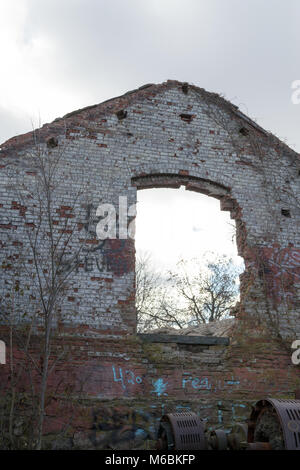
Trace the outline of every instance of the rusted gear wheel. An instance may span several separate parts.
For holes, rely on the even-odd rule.
[[[157,449],[162,450],[202,450],[206,449],[206,443],[203,422],[198,416],[198,415],[192,412],[184,413],[171,413],[164,415],[161,419],[158,432]]]
[[[268,398],[257,402],[251,415],[249,427],[249,433],[248,442],[268,442],[272,450],[279,450],[283,449],[292,450],[300,450],[300,400],[288,400]]]
[[[261,411],[257,419],[254,434],[254,442],[269,442],[272,450],[282,450],[285,448],[284,444],[284,440],[280,423],[278,419],[277,414],[275,409],[271,407],[264,407]]]

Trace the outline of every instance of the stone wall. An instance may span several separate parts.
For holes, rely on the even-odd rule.
[[[45,156],[47,162],[57,161],[53,186],[53,228],[56,240],[67,241],[72,236],[62,257],[65,272],[76,263],[55,319],[55,341],[52,351],[52,362],[57,358],[49,381],[51,393],[59,397],[65,416],[69,416],[60,387],[68,386],[74,403],[75,419],[72,446],[107,446],[109,439],[128,442],[119,438],[122,425],[139,417],[149,424],[140,427],[137,422],[121,436],[150,440],[158,417],[164,409],[194,409],[211,424],[230,424],[241,414],[243,419],[249,415],[249,403],[267,394],[292,396],[298,382],[299,370],[290,362],[289,341],[300,335],[299,275],[300,269],[299,155],[244,115],[234,106],[216,95],[183,83],[169,81],[161,85],[150,85],[104,103],[73,112],[33,133],[15,137],[2,145],[0,153],[1,180],[0,193],[2,274],[0,282],[2,323],[1,338],[9,344],[9,320],[17,330],[29,324],[33,314],[39,308],[37,278],[32,276],[34,262],[27,235],[36,233],[39,209],[28,189],[34,188],[40,173],[36,156]],[[129,208],[136,203],[138,190],[153,187],[180,187],[220,199],[220,209],[229,211],[236,224],[239,255],[244,258],[246,269],[241,278],[241,300],[234,312],[238,319],[229,347],[212,346],[206,350],[184,350],[177,345],[146,345],[136,336],[135,291],[135,257],[134,240],[130,238],[109,239],[104,242],[97,239],[96,228],[99,218],[96,214],[99,204],[113,204],[119,212],[120,196]],[[49,408],[48,432],[57,432],[65,418],[57,419],[50,399]],[[39,358],[39,321],[34,326],[32,356]],[[44,240],[39,249],[39,256],[47,258],[48,241]],[[9,376],[9,367],[1,365],[2,385]],[[14,345],[15,356],[21,361],[20,346]],[[134,213],[131,207],[127,223],[134,221]],[[45,259],[45,274],[51,268]],[[119,215],[118,228],[123,223]],[[108,417],[103,418],[103,406]]]

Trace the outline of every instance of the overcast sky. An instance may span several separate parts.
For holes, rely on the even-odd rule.
[[[136,227],[136,250],[141,255],[151,255],[152,264],[155,269],[167,271],[176,269],[176,263],[181,259],[189,260],[194,259],[201,259],[204,255],[214,258],[214,254],[225,254],[233,259],[236,264],[244,263],[242,258],[238,257],[235,236],[235,223],[230,218],[229,212],[220,212],[220,203],[217,199],[189,191],[182,187],[178,189],[150,189],[139,191],[138,196]]]
[[[221,93],[266,129],[271,131],[300,153],[300,105],[292,104],[292,83],[300,78],[300,0],[66,0],[0,0],[0,50],[1,54],[0,91],[0,143],[17,134],[31,130],[32,124],[45,123],[78,108],[101,102],[147,83],[158,83],[170,78],[189,82],[211,91]]]

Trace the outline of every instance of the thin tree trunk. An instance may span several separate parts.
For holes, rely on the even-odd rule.
[[[45,411],[45,400],[47,387],[48,373],[49,360],[50,348],[50,343],[51,323],[48,318],[45,335],[45,343],[43,364],[42,377],[40,396],[39,418],[38,427],[38,434],[37,439],[36,450],[42,450],[42,442],[43,430]]]

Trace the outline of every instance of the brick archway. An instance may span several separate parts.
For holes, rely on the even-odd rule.
[[[181,174],[161,173],[143,174],[132,178],[132,185],[139,190],[144,189],[167,188],[177,189],[184,185],[186,190],[196,192],[216,198],[220,201],[220,210],[225,211],[229,211],[231,219],[235,220],[236,228],[236,242],[238,255],[244,259],[245,263],[245,270],[240,276],[240,300],[242,304],[243,298],[243,294],[246,281],[249,277],[250,273],[250,266],[247,262],[247,256],[248,250],[246,244],[246,230],[245,225],[242,219],[242,212],[237,202],[232,196],[230,188],[206,179],[183,173]]]
[[[231,219],[235,220],[236,224],[236,233],[237,247],[239,256],[245,257],[245,248],[246,234],[245,225],[241,217],[241,210],[236,200],[232,197],[230,188],[203,178],[189,175],[182,172],[182,174],[161,173],[136,176],[132,178],[132,185],[139,189],[170,188],[177,189],[181,186],[185,186],[186,190],[197,192],[216,198],[220,201],[220,209],[223,211],[229,211]]]

